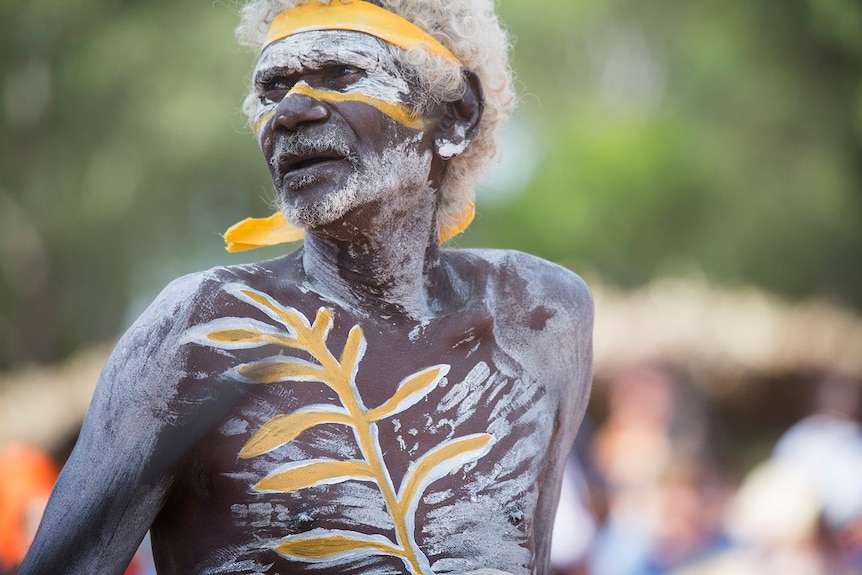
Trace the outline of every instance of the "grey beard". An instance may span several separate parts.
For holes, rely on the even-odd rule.
[[[293,224],[305,228],[329,224],[342,218],[350,211],[365,203],[376,201],[394,214],[402,203],[398,198],[405,194],[430,193],[427,178],[431,155],[423,156],[406,149],[392,148],[385,151],[382,156],[365,158],[361,165],[358,158],[347,156],[354,169],[342,187],[333,191],[314,204],[296,205],[287,201],[284,194],[279,195],[279,206],[286,219]],[[299,180],[301,185],[313,183],[316,176],[309,175],[307,180]],[[327,145],[321,141],[303,140],[311,145]],[[331,151],[337,148],[315,148],[315,151]]]
[[[311,205],[294,205],[288,202],[284,189],[277,197],[279,208],[289,222],[300,227],[309,227],[331,222],[343,216],[348,206],[352,205],[356,194],[355,184],[350,184],[358,178],[358,161],[342,138],[334,133],[311,137],[306,136],[302,131],[298,131],[277,143],[270,163],[276,171],[281,160],[287,157],[324,153],[332,154],[344,157],[350,162],[354,170],[345,186],[336,193],[329,194],[320,201]],[[294,184],[299,188],[315,183],[316,175],[305,175]]]

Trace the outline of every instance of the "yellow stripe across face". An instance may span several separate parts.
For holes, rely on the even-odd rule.
[[[414,112],[411,108],[404,104],[378,99],[359,92],[344,93],[313,88],[301,81],[294,86],[285,97],[294,94],[304,95],[326,103],[355,102],[362,102],[377,109],[382,113],[404,126],[416,130],[423,130],[426,126],[425,119]],[[271,119],[275,111],[273,110],[261,116],[255,123],[255,133],[259,132],[263,125]]]

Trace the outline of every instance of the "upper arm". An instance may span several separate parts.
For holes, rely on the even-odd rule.
[[[498,308],[497,315],[506,322],[503,340],[512,355],[520,357],[534,384],[541,387],[542,397],[550,402],[549,410],[553,410],[554,424],[543,459],[539,493],[534,520],[537,565],[546,565],[549,558],[551,533],[564,467],[584,415],[589,398],[592,379],[592,338],[594,310],[592,296],[586,284],[579,276],[559,266],[525,254],[509,252],[499,267],[500,292],[506,295],[504,305]]]
[[[585,411],[591,388],[593,349],[592,344],[594,309],[592,294],[582,278],[562,266],[519,252],[505,252],[506,256],[499,266],[501,281],[500,291],[507,295],[498,315],[511,318],[504,332],[509,334],[515,348],[528,350],[524,355],[530,370],[538,375],[546,392],[552,395],[558,408],[561,430],[560,441],[571,443]]]
[[[548,371],[547,391],[555,396],[557,408],[558,434],[557,441],[559,447],[558,458],[563,461],[568,455],[585,413],[591,391],[593,371],[593,339],[594,305],[592,295],[586,283],[576,274],[555,264],[538,260],[529,272],[534,281],[530,288],[537,301],[542,301],[550,316],[545,330],[537,336],[537,346]]]
[[[572,441],[583,418],[590,395],[593,372],[593,342],[594,304],[592,295],[586,283],[577,275],[567,270],[560,269],[557,274],[561,298],[558,305],[566,312],[565,322],[562,327],[562,368],[571,376],[563,379],[562,384],[560,405],[570,424],[569,434]]]
[[[21,575],[67,573],[106,574],[123,573],[143,536],[161,508],[171,485],[174,464],[169,455],[173,436],[180,436],[184,408],[177,391],[185,375],[185,351],[179,340],[193,312],[186,279],[168,287],[120,340],[105,366],[75,447],[56,484],[35,540],[20,571]]]

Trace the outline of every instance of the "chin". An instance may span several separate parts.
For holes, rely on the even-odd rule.
[[[328,225],[340,219],[356,206],[357,196],[357,187],[349,182],[335,190],[314,189],[325,187],[325,183],[319,181],[315,178],[309,178],[308,182],[297,182],[297,189],[282,193],[282,199],[280,208],[286,219],[293,224],[305,228],[312,228]]]

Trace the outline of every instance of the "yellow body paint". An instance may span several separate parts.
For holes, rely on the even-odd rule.
[[[263,47],[294,34],[310,31],[329,30],[339,30],[356,31],[374,36],[391,44],[407,50],[420,46],[448,59],[460,66],[458,59],[444,46],[429,34],[414,24],[385,9],[364,1],[337,0],[328,5],[313,1],[282,12],[273,19]]]
[[[338,92],[313,88],[301,81],[294,86],[287,95],[295,93],[308,96],[323,102],[334,103],[351,101],[364,103],[377,109],[384,114],[406,127],[417,130],[422,130],[427,126],[424,118],[417,114],[408,106],[401,103],[384,101],[359,92]]]
[[[412,129],[421,130],[425,128],[427,123],[423,117],[417,114],[405,104],[378,99],[359,92],[349,92],[345,93],[313,88],[301,81],[294,86],[285,97],[294,94],[306,95],[322,102],[335,103],[350,101],[364,103],[373,107],[402,125]],[[264,124],[271,120],[275,113],[274,109],[263,114],[255,121],[254,128],[255,134],[259,133]]]
[[[255,432],[239,453],[239,458],[248,459],[263,455],[291,442],[302,433],[319,425],[333,423],[352,428],[361,458],[348,460],[322,459],[296,462],[277,469],[256,483],[252,489],[266,493],[291,493],[316,486],[352,481],[377,484],[394,527],[394,539],[341,530],[315,530],[287,537],[274,547],[284,557],[300,561],[318,561],[346,553],[374,553],[399,557],[411,575],[433,575],[428,558],[416,542],[415,513],[429,483],[487,455],[496,440],[490,433],[479,433],[445,440],[413,461],[397,489],[378,438],[377,422],[406,411],[436,389],[450,370],[445,364],[428,367],[404,378],[392,396],[379,407],[370,409],[365,406],[354,380],[366,348],[366,340],[362,328],[355,324],[339,353],[331,350],[327,338],[334,324],[332,309],[320,308],[313,322],[296,310],[282,305],[269,295],[250,288],[242,288],[237,295],[263,312],[278,319],[286,328],[283,332],[262,331],[238,317],[234,326],[221,321],[217,328],[206,333],[206,344],[215,348],[249,347],[273,345],[302,352],[313,358],[310,362],[287,354],[242,365],[238,370],[239,375],[254,383],[265,385],[302,385],[307,382],[322,382],[337,394],[340,405],[312,405],[293,413],[274,416]]]

